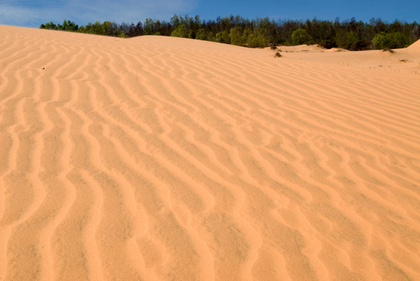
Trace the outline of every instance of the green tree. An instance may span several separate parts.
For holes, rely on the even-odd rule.
[[[188,29],[184,24],[180,24],[171,34],[171,36],[175,37],[179,37],[188,38],[189,34],[189,30]]]
[[[358,34],[355,32],[348,32],[346,35],[346,39],[345,48],[351,50],[358,50],[358,46],[359,40]]]
[[[229,34],[228,30],[224,30],[222,31],[217,33],[216,36],[216,40],[221,43],[225,43],[230,44],[231,42],[230,34]]]
[[[58,28],[56,24],[54,24],[51,20],[51,22],[43,24],[41,24],[40,28],[43,29],[57,30]]]
[[[298,29],[294,31],[291,36],[293,46],[294,45],[311,44],[313,41],[312,37],[311,37],[305,29]]]
[[[245,44],[246,40],[243,39],[242,34],[240,28],[241,27],[236,26],[230,30],[230,33],[231,43],[235,45],[241,46]]]
[[[195,39],[204,40],[206,40],[206,33],[204,29],[203,28],[199,28],[201,29],[198,29],[195,35]]]
[[[268,46],[269,44],[269,40],[266,38],[261,29],[257,28],[256,28],[253,33],[249,34],[247,42],[249,47],[256,48],[263,48]]]
[[[153,19],[147,18],[146,18],[144,26],[144,35],[154,35],[155,31],[154,29],[155,21]]]
[[[382,32],[376,35],[375,36],[372,41],[375,49],[383,49],[387,47],[385,46],[389,46],[389,40],[388,36],[386,36],[385,32]]]
[[[372,41],[375,49],[387,49],[398,48],[402,48],[407,46],[409,42],[407,36],[400,32],[396,32],[388,33],[382,32],[374,36]]]

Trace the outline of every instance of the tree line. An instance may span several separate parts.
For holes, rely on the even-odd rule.
[[[194,17],[175,15],[168,21],[163,21],[147,18],[144,23],[140,22],[129,24],[125,23],[119,24],[109,21],[90,23],[80,26],[69,20],[64,20],[63,24],[56,24],[52,22],[41,24],[40,29],[46,29],[61,30],[102,35],[122,37],[132,37],[144,35],[152,35],[171,36],[212,41],[250,47],[262,47],[284,45],[317,44],[325,48],[331,48],[336,47],[351,50],[385,49],[406,47],[420,38],[420,24],[416,22],[409,23],[396,20],[390,24],[379,19],[373,18],[368,22],[358,21],[354,18],[340,22],[338,18],[334,21],[328,21],[315,19],[303,21],[299,20],[271,20],[267,17],[249,20],[239,16],[219,17],[215,20],[201,20],[198,15]]]

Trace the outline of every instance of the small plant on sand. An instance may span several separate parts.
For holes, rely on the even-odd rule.
[[[388,52],[392,54],[396,52],[395,51],[391,49],[386,47],[387,48],[383,48],[382,51],[384,52]]]
[[[281,57],[282,55],[281,56],[280,52],[276,52],[275,55],[275,57]]]

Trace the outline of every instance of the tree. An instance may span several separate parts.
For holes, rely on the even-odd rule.
[[[390,24],[386,23],[379,19],[372,18],[369,23],[353,19],[340,22],[339,17],[334,21],[320,21],[316,19],[303,21],[294,20],[270,21],[269,18],[245,19],[239,16],[219,17],[215,20],[202,21],[198,15],[194,17],[175,15],[168,22],[147,18],[144,24],[138,21],[137,25],[124,23],[118,24],[110,21],[90,23],[80,27],[73,22],[65,19],[62,24],[56,24],[52,22],[41,24],[40,28],[47,29],[71,31],[112,36],[125,36],[132,37],[142,35],[158,35],[183,37],[220,42],[237,45],[246,45],[252,47],[266,47],[269,43],[273,46],[279,44],[310,44],[315,43],[326,48],[337,47],[353,50],[357,50],[377,48],[399,48],[407,46],[420,38],[420,27],[417,22],[409,23],[396,20]]]
[[[293,46],[294,45],[311,44],[313,41],[312,37],[311,37],[305,29],[298,29],[294,31],[291,36]]]
[[[255,28],[253,33],[249,34],[247,42],[249,47],[255,48],[259,47],[260,48],[267,47],[269,43],[268,39],[265,37],[261,29],[257,28]]]
[[[206,33],[204,29],[203,28],[199,28],[201,29],[198,29],[195,35],[195,39],[204,40],[206,40]]]
[[[373,45],[375,49],[385,49],[402,48],[407,46],[408,44],[408,40],[406,36],[404,36],[404,34],[400,32],[396,32],[388,33],[382,32],[378,34],[373,38]]]
[[[234,45],[242,46],[247,41],[243,39],[242,34],[240,28],[241,27],[236,26],[230,30],[230,33],[231,43]]]
[[[45,24],[41,24],[40,28],[54,30],[58,30],[58,28],[56,24],[55,25],[52,21],[50,22]]]
[[[175,37],[179,37],[188,38],[189,32],[188,28],[183,24],[180,24],[171,34],[171,36]]]
[[[144,35],[154,35],[155,31],[154,29],[155,21],[153,19],[147,18],[146,18],[144,26]]]
[[[230,34],[229,34],[228,30],[224,30],[216,34],[216,38],[217,38],[216,40],[221,43],[225,43],[230,44],[231,42]]]

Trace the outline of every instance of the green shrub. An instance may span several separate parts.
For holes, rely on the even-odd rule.
[[[298,29],[294,31],[291,36],[293,45],[297,45],[308,44],[306,45],[312,44],[313,40],[312,38],[305,29]]]
[[[323,48],[330,49],[337,46],[335,40],[331,38],[326,38],[328,39],[322,40],[318,43],[319,46]]]
[[[341,30],[341,31],[337,33],[336,38],[337,46],[344,49],[352,50],[352,51],[365,49],[368,45],[368,42],[363,40],[360,38],[358,33],[354,32],[346,32],[345,30]]]
[[[230,44],[231,42],[231,40],[229,32],[226,30],[223,31],[216,34],[216,38],[217,42],[225,43]]]
[[[383,49],[387,46],[389,45],[389,37],[383,32],[380,33],[376,35],[375,36],[372,41],[375,49]]]
[[[207,35],[207,37],[206,35],[207,40],[212,41],[214,41],[212,42],[216,41],[216,36],[214,32],[210,31]]]
[[[128,36],[123,32],[125,31],[121,31],[118,33],[118,37],[123,38],[128,38]]]
[[[358,45],[359,39],[358,34],[355,32],[348,32],[346,35],[346,39],[345,48],[351,50],[356,50],[358,49]]]
[[[247,42],[249,47],[256,48],[256,47],[263,48],[268,46],[269,45],[269,41],[268,40],[264,35],[261,30],[257,28],[257,29],[254,30],[254,33],[251,33],[248,37]]]
[[[205,30],[201,28],[202,29],[198,29],[195,35],[195,38],[200,40],[204,40],[206,39],[206,35]]]
[[[231,29],[230,32],[231,43],[234,45],[242,46],[247,41],[243,39],[240,28],[239,27],[235,27]]]
[[[372,41],[375,49],[381,49],[402,48],[406,47],[408,44],[408,39],[404,34],[400,32],[396,32],[390,33],[381,32],[374,37]]]
[[[180,24],[173,32],[172,30],[171,36],[176,37],[188,38],[189,32],[188,28],[183,24]]]

